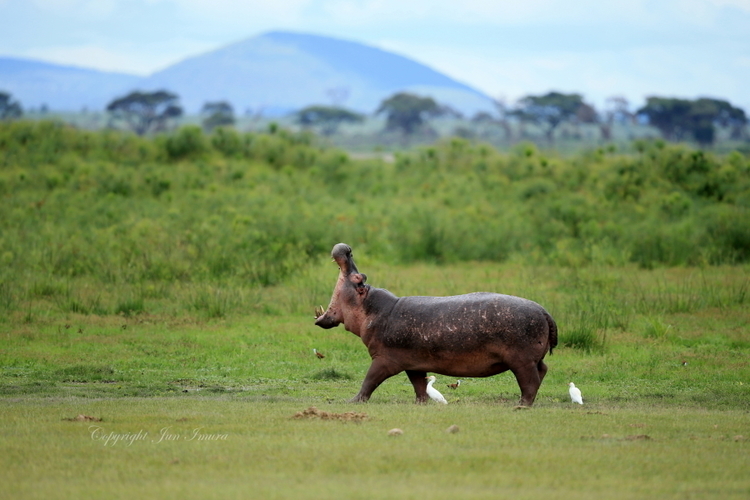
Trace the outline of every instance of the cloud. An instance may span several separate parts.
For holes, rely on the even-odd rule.
[[[240,0],[145,0],[153,4],[169,4],[174,11],[179,11],[190,17],[196,17],[208,20],[214,20],[218,19],[230,24],[241,23],[248,25],[258,24],[260,20],[265,24],[284,24],[296,22],[303,19],[307,8],[317,2],[310,0],[244,1]]]
[[[38,9],[46,13],[67,14],[74,14],[82,17],[105,18],[112,14],[121,0],[31,0],[31,3]]]
[[[733,7],[746,12],[750,13],[750,0],[706,0],[709,4],[720,7]]]
[[[620,22],[648,19],[647,0],[632,0],[628,2],[602,2],[598,0],[580,0],[573,2],[566,0],[530,0],[513,2],[490,0],[411,0],[407,2],[402,0],[331,0],[313,2],[328,17],[338,22],[346,22],[360,25],[385,22],[401,24],[414,21],[422,23],[433,21],[479,25],[491,24],[501,26],[524,24],[587,24],[605,21]]]
[[[104,71],[127,73],[146,76],[157,70],[170,65],[183,58],[188,54],[193,55],[213,49],[213,44],[206,44],[185,39],[174,39],[167,43],[160,44],[158,50],[145,44],[138,46],[129,45],[111,46],[106,47],[100,44],[89,44],[58,46],[47,46],[34,48],[26,51],[24,57],[43,60],[63,64],[96,69]]]

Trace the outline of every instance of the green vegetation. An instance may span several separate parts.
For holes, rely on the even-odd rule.
[[[747,415],[737,411],[713,412],[651,408],[539,408],[529,412],[515,412],[497,405],[454,402],[446,406],[369,403],[361,406],[322,403],[317,406],[330,412],[365,411],[370,418],[361,423],[291,417],[308,406],[308,402],[213,395],[204,397],[101,400],[44,399],[14,407],[0,401],[3,441],[0,491],[5,498],[78,498],[94,492],[105,498],[159,498],[214,499],[237,497],[315,499],[342,498],[365,499],[422,498],[448,499],[535,498],[542,496],[577,499],[694,498],[746,499],[750,484],[747,474],[748,458]],[[99,422],[66,421],[80,414],[104,419]],[[403,436],[387,436],[388,429],[402,428]],[[446,433],[450,425],[459,425],[459,433]]]
[[[0,461],[0,490],[4,498],[69,498],[94,490],[114,498],[136,495],[147,497],[223,498],[251,488],[265,498],[409,498],[417,494],[438,498],[495,498],[499,491],[530,499],[549,492],[560,498],[619,498],[709,496],[744,498],[750,490],[747,476],[750,331],[746,294],[750,277],[747,268],[666,269],[608,268],[566,269],[505,264],[473,264],[392,266],[363,259],[360,265],[373,282],[401,294],[444,294],[489,289],[527,296],[545,304],[562,325],[562,345],[547,359],[550,369],[532,411],[513,411],[519,392],[512,374],[464,381],[456,392],[444,387],[455,380],[439,376],[438,385],[451,404],[415,406],[412,388],[403,374],[384,382],[367,405],[345,404],[356,392],[370,361],[359,339],[340,328],[325,331],[314,327],[310,305],[328,299],[338,270],[328,260],[314,264],[277,286],[267,287],[222,319],[207,320],[198,311],[169,317],[148,313],[103,316],[53,310],[27,318],[17,315],[0,325],[0,413],[4,453]],[[311,405],[329,412],[365,411],[369,418],[361,423],[291,418]],[[583,389],[585,406],[573,408],[566,393],[570,379]],[[572,344],[570,335],[590,328],[594,344]],[[132,443],[104,441],[106,435],[131,436],[148,433]],[[203,442],[191,438],[196,431],[217,439]],[[82,414],[102,421],[69,421]],[[388,437],[391,428],[404,429],[403,436]],[[457,435],[444,432],[453,423],[461,428]],[[163,433],[181,437],[163,441]],[[318,360],[312,347],[326,354]],[[145,309],[157,308],[149,298]]]
[[[149,497],[226,498],[252,491],[262,498],[495,498],[502,492],[521,498],[623,498],[748,497],[750,307],[750,162],[739,152],[721,156],[659,142],[638,142],[632,155],[605,148],[565,159],[524,144],[507,154],[460,138],[384,159],[353,160],[343,152],[321,146],[313,136],[273,127],[266,133],[242,134],[220,127],[208,136],[197,126],[149,139],[110,131],[86,132],[47,122],[0,124],[0,415],[3,452],[0,463],[0,495],[4,498],[69,498],[94,491],[111,498]],[[512,411],[520,393],[512,374],[464,381],[456,392],[444,386],[453,380],[439,376],[437,385],[451,404],[416,406],[409,381],[401,375],[384,382],[367,405],[349,405],[370,362],[361,341],[341,328],[322,330],[313,326],[313,306],[328,303],[337,273],[328,253],[339,240],[351,244],[369,282],[400,295],[445,295],[487,290],[527,297],[545,305],[560,326],[560,345],[547,360],[550,369],[532,411]],[[332,412],[367,412],[363,423],[291,418],[311,405]],[[132,442],[104,443],[93,425],[104,433],[150,435]],[[573,408],[566,393],[571,379],[582,389],[586,405]],[[181,438],[158,442],[164,428]],[[187,440],[196,430],[214,440]],[[405,430],[400,437],[386,435],[394,426]],[[444,432],[453,423],[462,429],[456,435]],[[69,421],[80,414],[102,420]]]

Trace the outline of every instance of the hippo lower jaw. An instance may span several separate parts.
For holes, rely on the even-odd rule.
[[[325,329],[329,329],[339,325],[339,323],[334,321],[329,318],[325,317],[316,318],[315,325]]]
[[[324,310],[322,306],[317,306],[315,309],[315,325],[325,329],[329,329],[338,326],[339,322],[333,319],[327,313],[329,312]]]

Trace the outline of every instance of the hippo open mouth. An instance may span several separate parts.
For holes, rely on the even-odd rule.
[[[358,270],[354,262],[352,249],[349,245],[342,243],[338,243],[332,250],[331,255],[333,259],[338,265],[341,273],[347,276],[353,273],[358,273]]]
[[[331,253],[333,259],[339,267],[339,277],[329,305],[325,310],[322,306],[315,307],[315,324],[326,329],[334,327],[344,322],[341,304],[352,306],[356,299],[362,299],[366,297],[369,286],[365,284],[367,279],[366,275],[359,273],[354,261],[351,247],[343,243],[336,244]]]

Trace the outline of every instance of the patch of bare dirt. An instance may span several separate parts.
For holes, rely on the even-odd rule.
[[[648,441],[653,439],[652,437],[646,434],[633,435],[629,435],[622,438],[615,437],[609,434],[603,434],[599,437],[593,436],[580,436],[581,440],[607,440],[630,441]]]
[[[328,412],[320,410],[315,407],[309,407],[308,409],[295,413],[292,418],[299,419],[311,419],[332,420],[349,421],[360,422],[368,419],[369,418],[367,414],[363,412],[353,412],[353,411],[341,413]]]
[[[630,435],[625,437],[624,439],[627,440],[631,441],[646,440],[650,440],[652,439],[649,435],[645,434],[640,434],[638,435]]]
[[[100,418],[94,417],[86,415],[80,414],[75,417],[71,418],[68,418],[62,419],[68,421],[89,422],[100,422],[103,420]]]

